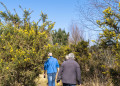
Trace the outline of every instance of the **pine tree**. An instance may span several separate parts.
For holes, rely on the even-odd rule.
[[[60,27],[58,31],[55,30],[55,32],[54,30],[52,34],[53,44],[59,43],[57,44],[61,45],[67,45],[68,43],[68,41],[69,33],[66,33],[65,30],[61,30],[61,29]]]

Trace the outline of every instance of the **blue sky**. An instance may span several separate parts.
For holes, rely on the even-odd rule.
[[[39,19],[41,11],[44,13],[46,13],[48,16],[48,20],[55,22],[56,22],[54,29],[56,29],[60,28],[64,29],[68,32],[72,21],[76,19],[74,18],[77,18],[76,11],[76,6],[77,0],[1,0],[1,2],[3,2],[11,12],[15,12],[12,10],[15,8],[17,12],[21,17],[22,13],[22,12],[20,8],[19,7],[20,4],[22,7],[23,8],[29,9],[29,8],[34,11],[31,15],[32,20],[38,21],[37,20]],[[5,10],[0,4],[0,9],[1,11],[5,11]]]
[[[60,28],[65,29],[66,32],[70,32],[70,28],[72,24],[73,23],[77,23],[79,28],[83,30],[84,32],[84,36],[83,36],[85,40],[88,40],[89,38],[89,41],[98,39],[98,33],[100,32],[96,32],[89,29],[84,26],[83,27],[83,22],[84,23],[89,26],[91,26],[90,28],[93,28],[94,27],[93,23],[92,26],[91,23],[86,20],[84,20],[84,15],[88,16],[90,14],[86,15],[86,14],[88,11],[89,7],[91,7],[90,2],[89,0],[1,0],[0,2],[3,2],[12,13],[14,13],[14,9],[16,9],[17,13],[22,17],[23,12],[22,11],[19,7],[19,5],[21,5],[23,9],[29,9],[29,8],[34,11],[31,15],[31,20],[37,21],[40,17],[41,11],[46,14],[48,15],[48,20],[53,21],[51,22],[56,22],[54,29],[58,30]],[[79,7],[80,8],[86,13],[82,15],[79,11]],[[0,11],[5,11],[5,10],[1,4],[0,7]],[[95,10],[95,15],[97,14]],[[93,44],[92,42],[89,44]],[[82,21],[82,22],[79,21],[83,20]],[[94,14],[93,17],[94,19]],[[96,19],[95,20],[96,22]]]

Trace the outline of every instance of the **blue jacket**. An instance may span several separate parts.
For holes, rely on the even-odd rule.
[[[50,57],[44,64],[44,70],[47,70],[47,74],[52,73],[56,73],[57,72],[57,68],[59,68],[59,64],[56,58],[55,58],[51,56]]]

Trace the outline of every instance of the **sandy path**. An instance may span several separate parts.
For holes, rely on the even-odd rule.
[[[35,81],[37,85],[38,86],[47,86],[48,80],[47,82],[47,77],[45,78],[44,79],[43,74],[39,74],[39,77],[35,79]],[[62,86],[61,83],[59,84],[56,83],[56,86]]]

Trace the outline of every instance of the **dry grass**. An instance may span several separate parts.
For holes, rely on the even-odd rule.
[[[81,86],[115,86],[111,83],[105,83],[93,82],[88,82],[86,83],[85,83]]]
[[[98,78],[93,78],[95,79],[90,78],[89,80],[85,81],[84,82],[82,86],[114,86],[111,80],[112,79],[110,79],[105,82],[100,82],[100,79]]]
[[[85,82],[81,85],[84,86],[114,86],[111,82],[111,80],[108,81],[104,83],[100,83],[99,79],[97,77],[96,79],[92,80],[94,79],[90,79],[87,81],[83,81]],[[43,75],[44,74],[40,74],[38,78],[35,79],[35,81],[37,85],[38,86],[48,86],[47,83],[48,83],[47,78],[48,77],[44,78]],[[56,86],[62,86],[62,82],[59,83],[61,84],[57,84],[56,82]]]
[[[47,77],[45,78],[44,79],[43,74],[40,74],[39,77],[36,78],[35,81],[37,85],[38,86],[49,86],[47,84],[48,82]],[[62,86],[62,85],[61,81],[58,85],[55,81],[56,85],[57,86]]]
[[[35,81],[37,85],[38,86],[47,86],[47,78],[44,78],[42,73],[41,75],[40,73],[39,77],[36,78]]]

